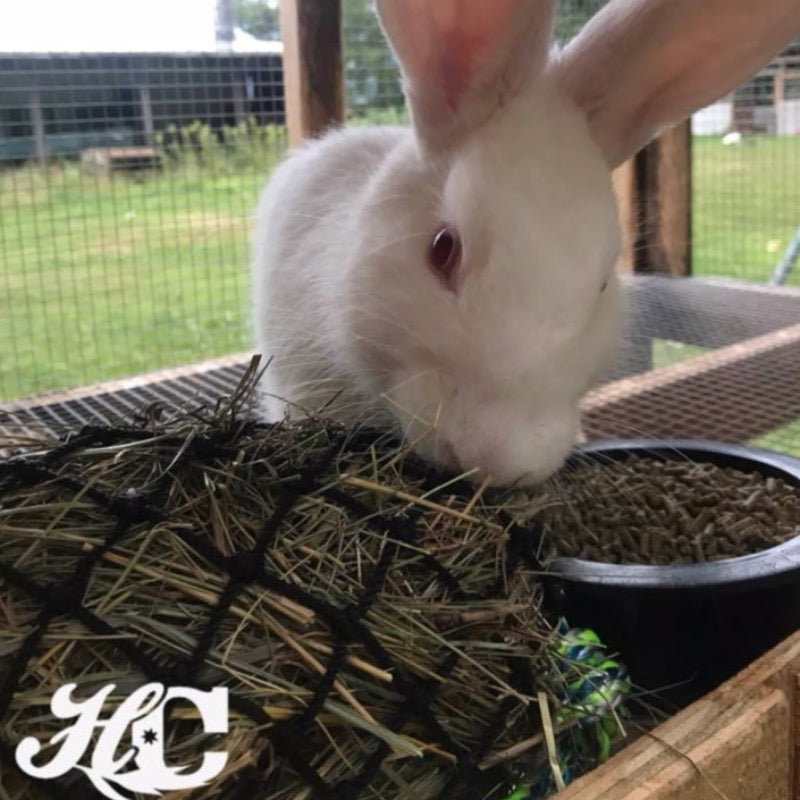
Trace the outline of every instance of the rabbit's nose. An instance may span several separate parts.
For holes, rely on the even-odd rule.
[[[439,436],[436,439],[434,449],[434,460],[441,466],[448,469],[460,469],[460,465],[456,453],[455,449],[449,439]]]
[[[502,446],[495,443],[482,447],[475,442],[471,442],[458,446],[450,445],[455,469],[466,474],[470,480],[479,483],[486,481],[491,485],[508,485],[529,482],[528,473],[520,469],[516,468],[508,454],[504,454]]]
[[[464,473],[473,481],[480,482],[486,479],[488,473],[482,466],[482,460],[466,454],[449,439],[443,436],[438,436],[436,442],[434,453],[434,460],[440,467],[460,473]]]

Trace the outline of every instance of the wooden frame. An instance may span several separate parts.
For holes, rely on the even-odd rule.
[[[665,132],[615,172],[615,182],[620,210],[620,220],[623,231],[623,248],[619,266],[622,271],[687,275],[691,272],[691,124],[689,120]]]
[[[718,349],[686,361],[609,383],[588,395],[583,404],[585,432],[593,438],[618,436],[632,420],[636,420],[637,429],[650,437],[673,437],[678,430],[682,437],[730,441],[748,441],[800,418],[800,393],[796,389],[800,384],[800,324],[796,324]],[[715,399],[713,406],[695,402],[702,397]],[[758,408],[758,413],[748,413],[747,408]]]
[[[637,428],[630,435],[676,436],[746,442],[800,417],[800,291],[769,286],[757,286],[721,279],[692,279],[686,282],[655,277],[644,280],[635,278],[623,281],[631,314],[628,342],[632,345],[615,379],[601,386],[584,398],[584,430],[591,438],[622,435],[634,420]],[[652,343],[658,339],[709,348],[709,352],[657,370],[652,370]]]
[[[283,45],[283,69],[286,121],[290,146],[297,146],[308,138],[317,136],[331,126],[344,122],[344,85],[342,51],[342,0],[280,0],[280,22]]]
[[[798,702],[798,674],[800,670],[800,632],[791,637],[719,688],[680,712],[650,734],[646,734],[618,754],[605,765],[582,777],[556,796],[561,800],[794,800],[799,799],[797,722],[800,709]]]

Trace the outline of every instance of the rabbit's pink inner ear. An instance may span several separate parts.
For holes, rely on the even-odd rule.
[[[440,85],[443,91],[445,101],[451,111],[457,111],[461,100],[466,96],[475,73],[476,65],[480,63],[480,54],[486,51],[487,43],[463,31],[457,30],[443,32],[441,42],[438,48],[434,48],[433,73],[440,75]]]
[[[467,92],[476,74],[483,66],[490,65],[492,61],[504,61],[508,54],[507,50],[520,30],[514,28],[515,14],[525,3],[520,0],[449,0],[427,3],[435,19],[433,51],[438,62],[433,71],[440,76],[448,104],[451,108],[456,109],[459,101]]]
[[[406,0],[377,0],[376,6],[386,34],[400,63],[415,125],[421,137],[429,143],[445,143],[457,133],[485,119],[497,107],[500,81],[506,89],[528,72],[539,56],[543,62],[549,42],[554,0]]]

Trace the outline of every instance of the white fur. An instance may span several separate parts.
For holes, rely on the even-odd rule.
[[[597,60],[577,50],[547,57],[543,25],[549,29],[553,0],[501,0],[494,6],[475,0],[378,0],[378,9],[402,66],[414,123],[412,128],[356,128],[331,134],[299,150],[278,168],[264,193],[258,212],[253,286],[258,349],[272,361],[262,381],[267,416],[274,419],[320,411],[348,423],[397,424],[420,453],[438,463],[501,483],[540,480],[558,467],[577,437],[579,399],[613,359],[621,326],[620,290],[614,271],[620,239],[608,163],[619,158],[619,143],[628,133],[611,140],[607,125],[595,140],[588,118],[597,106],[595,94],[581,111],[580,98],[592,74],[579,75],[581,58],[596,67]],[[464,255],[455,292],[446,288],[425,262],[430,241],[444,221],[462,233]]]

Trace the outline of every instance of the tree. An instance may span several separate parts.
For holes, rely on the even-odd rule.
[[[233,0],[234,13],[237,26],[258,39],[269,40],[280,40],[280,34],[278,16],[277,0]]]
[[[384,107],[399,107],[403,105],[403,98],[393,57],[383,37],[370,0],[342,0],[344,21],[344,65],[348,106],[358,113],[367,108]],[[233,0],[236,23],[242,29],[259,39],[280,40],[278,0]]]
[[[348,108],[359,114],[369,108],[401,107],[404,103],[396,64],[390,50],[383,37],[371,0],[342,0],[344,20],[344,67]],[[278,17],[277,0],[232,0],[238,26],[257,38],[278,40],[280,36]],[[562,43],[570,39],[596,11],[604,5],[606,0],[561,0],[555,23],[555,38]]]
[[[216,0],[215,38],[216,38],[217,47],[229,50],[234,39],[235,17],[234,11],[231,0]]]
[[[390,50],[383,37],[371,0],[343,0],[344,28],[344,61],[347,103],[350,108],[358,112],[368,108],[385,107],[399,107],[403,105],[403,97],[398,76],[398,69]]]
[[[342,0],[344,12],[345,74],[348,104],[350,108],[357,110],[373,107],[402,106],[403,100],[396,65],[389,49],[384,40],[370,0]],[[588,20],[605,4],[606,0],[562,0],[558,7],[555,23],[555,38],[560,43],[564,43],[573,37]]]
[[[563,44],[572,39],[588,20],[601,8],[606,4],[606,0],[563,0],[558,7],[554,28],[556,41]]]

